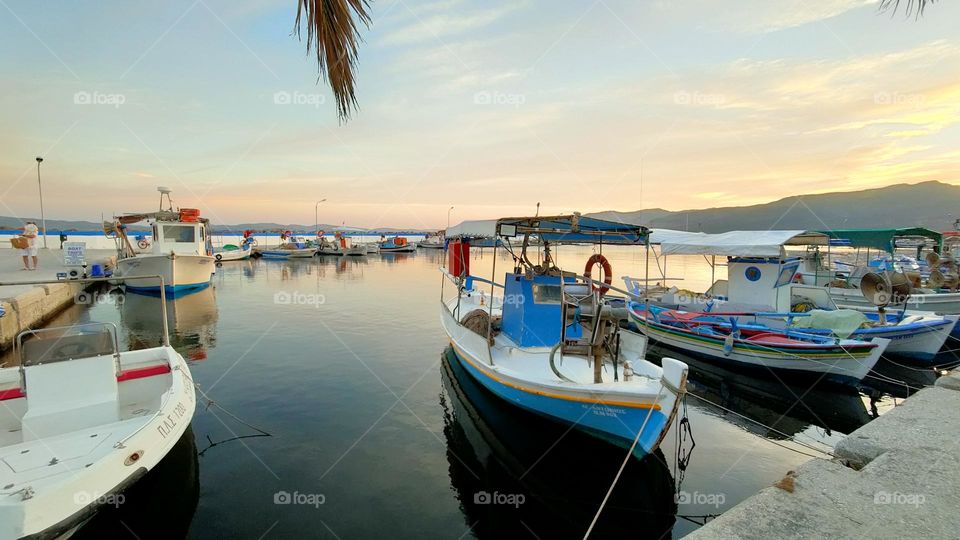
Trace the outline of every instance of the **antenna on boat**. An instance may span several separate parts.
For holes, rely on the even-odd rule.
[[[168,211],[173,211],[172,206],[172,200],[170,197],[171,190],[169,188],[162,186],[158,186],[156,191],[160,192],[160,200],[159,211],[163,212],[163,199],[165,195],[168,202]]]
[[[540,204],[542,204],[538,201],[536,205],[536,210],[535,217],[538,217],[539,213]]]

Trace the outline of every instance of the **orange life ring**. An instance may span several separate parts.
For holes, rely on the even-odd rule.
[[[604,275],[604,284],[608,286],[612,284],[613,275],[612,272],[612,267],[607,258],[600,254],[593,254],[588,260],[584,268],[583,276],[590,279],[592,275],[592,268],[597,264],[601,265]],[[599,291],[601,296],[607,293],[609,289],[606,287],[598,287],[594,286],[595,290]]]

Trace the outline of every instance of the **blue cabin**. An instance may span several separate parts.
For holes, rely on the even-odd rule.
[[[521,347],[552,347],[560,341],[563,322],[561,304],[561,276],[538,275],[528,278],[523,274],[507,273],[505,280],[502,327],[502,332]],[[582,337],[582,327],[578,324],[574,323],[567,326],[566,333],[567,339],[578,339]],[[562,277],[565,283],[574,283],[576,279],[572,276]]]

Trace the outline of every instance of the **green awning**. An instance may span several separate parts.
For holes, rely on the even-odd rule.
[[[914,228],[884,229],[840,229],[817,231],[829,236],[832,244],[854,247],[874,248],[892,253],[895,249],[895,239],[906,237],[920,237],[934,240],[936,245],[935,249],[939,252],[942,244],[942,234],[926,228],[916,227]]]

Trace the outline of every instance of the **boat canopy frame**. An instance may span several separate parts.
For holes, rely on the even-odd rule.
[[[935,241],[934,252],[941,253],[943,244],[943,234],[923,227],[913,227],[911,228],[886,228],[864,229],[839,229],[816,231],[829,237],[832,244],[845,247],[864,248],[874,248],[892,254],[897,250],[896,240],[901,238],[918,237]]]

